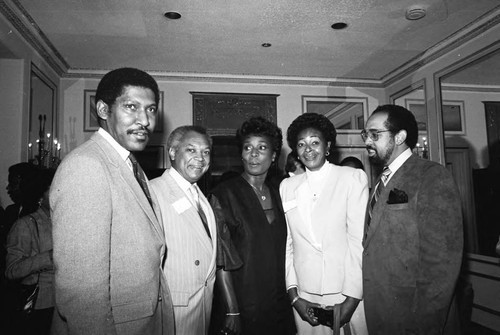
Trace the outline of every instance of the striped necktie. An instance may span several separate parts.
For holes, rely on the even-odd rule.
[[[209,231],[208,221],[202,206],[201,207],[200,199],[200,195],[199,193],[200,191],[196,184],[192,184],[192,186],[188,189],[194,201],[197,210],[204,227],[210,239],[211,238],[210,229]]]
[[[369,219],[368,224],[369,226],[372,216],[373,209],[382,191],[385,187],[388,179],[391,173],[391,171],[388,167],[384,167],[384,169],[382,173],[379,181],[375,187],[370,203],[369,209]]]
[[[129,158],[132,164],[134,175],[136,179],[141,187],[151,206],[152,206],[152,201],[145,177],[144,171],[142,169],[140,165],[137,161],[133,154],[129,154]]]

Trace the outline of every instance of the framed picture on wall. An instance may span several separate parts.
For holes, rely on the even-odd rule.
[[[466,135],[465,126],[465,119],[464,102],[460,101],[444,100],[442,105],[443,127],[446,135]],[[417,121],[419,131],[427,131],[427,118],[426,107],[423,99],[405,99],[405,107],[414,114]]]
[[[365,97],[350,97],[322,96],[302,96],[302,103],[303,113],[316,113],[324,115],[333,123],[338,133],[358,133],[363,127],[368,115],[368,99]]]
[[[138,151],[134,153],[135,156],[148,177],[151,179],[159,176],[164,170],[167,167],[166,162],[166,151],[164,145],[149,145],[142,151]]]
[[[95,96],[96,90],[84,90],[84,132],[93,132],[98,130],[99,126],[98,122],[96,109],[95,104]]]
[[[95,105],[95,90],[84,90],[84,132],[93,132],[98,130],[99,126],[97,117],[97,113]],[[163,132],[163,100],[164,92],[160,90],[160,97],[158,107],[158,111],[155,130],[154,132],[159,133]]]

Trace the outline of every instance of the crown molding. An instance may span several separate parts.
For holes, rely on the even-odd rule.
[[[500,85],[480,85],[464,84],[460,84],[442,83],[441,86],[443,91],[447,92],[448,91],[469,92],[492,93],[500,93]]]
[[[433,46],[399,67],[390,72],[381,79],[384,87],[386,87],[408,76],[427,64],[450,52],[460,46],[492,28],[500,23],[500,5],[493,10],[485,14],[476,20],[472,22],[460,30],[451,35],[447,38]]]
[[[153,71],[145,70],[159,81],[168,82],[178,81],[176,82],[201,82],[224,83],[258,84],[277,85],[291,85],[345,87],[357,87],[382,88],[382,84],[380,80],[358,79],[341,79],[313,77],[283,76],[260,76],[256,75],[209,73],[170,72],[157,71]],[[90,78],[99,79],[109,70],[70,69],[61,77],[66,78]]]
[[[330,78],[283,76],[262,76],[239,74],[169,72],[147,71],[161,81],[167,81],[228,83],[313,86],[348,87],[384,88],[412,74],[425,65],[450,52],[454,49],[490,29],[500,23],[500,5],[493,10],[487,13],[450,36],[377,80],[367,79]],[[71,68],[26,10],[22,6],[18,0],[0,0],[0,11],[22,36],[41,56],[54,70],[62,78],[74,78],[99,79],[108,71],[101,69],[83,69]]]
[[[59,76],[62,76],[69,68],[68,64],[49,40],[29,14],[19,2],[18,0],[11,0],[9,1],[0,1],[0,13],[2,13],[8,21],[19,33],[24,39]]]

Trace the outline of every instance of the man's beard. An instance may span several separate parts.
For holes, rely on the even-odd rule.
[[[376,154],[375,156],[371,157],[369,157],[370,162],[375,165],[380,166],[386,166],[392,155],[393,151],[395,147],[393,138],[392,137],[388,144],[387,149],[384,155],[382,156],[379,155],[379,151],[373,147],[370,149],[375,150]]]

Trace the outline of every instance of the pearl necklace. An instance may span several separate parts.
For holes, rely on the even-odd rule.
[[[263,200],[261,201],[265,201],[267,199],[266,196],[253,185],[250,182],[249,184],[256,192],[258,196],[261,196],[259,197]]]

